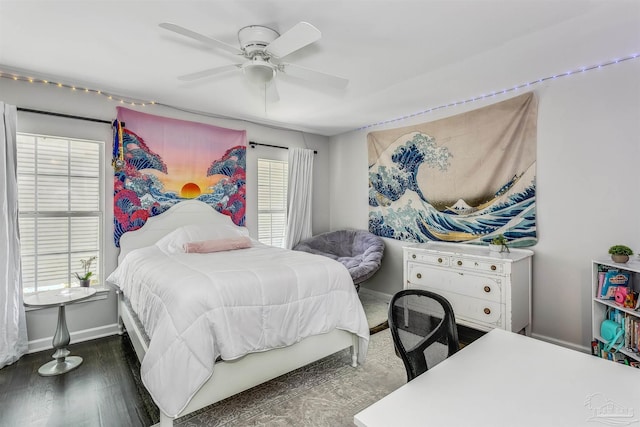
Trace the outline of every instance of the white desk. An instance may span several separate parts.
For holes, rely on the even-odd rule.
[[[521,335],[499,329],[494,329],[437,366],[355,415],[354,420],[358,427],[465,426],[497,426],[566,427],[575,426],[624,425],[640,426],[640,370]]]
[[[54,360],[47,363],[40,367],[39,374],[43,376],[51,376],[63,374],[77,367],[82,363],[83,359],[78,356],[69,356],[70,352],[66,348],[70,341],[70,337],[66,322],[65,306],[69,304],[90,298],[96,293],[96,289],[89,287],[78,287],[74,288],[67,288],[33,293],[24,296],[24,305],[30,307],[58,307],[58,321],[52,344],[56,351],[52,356]]]

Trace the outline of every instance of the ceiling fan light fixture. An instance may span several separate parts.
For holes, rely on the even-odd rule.
[[[272,81],[276,74],[276,66],[257,57],[242,66],[242,70],[249,82],[256,84],[266,84]]]

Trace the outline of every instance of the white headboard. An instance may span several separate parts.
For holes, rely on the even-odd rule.
[[[118,258],[119,263],[132,250],[152,245],[160,239],[181,226],[207,222],[213,225],[217,224],[230,226],[245,229],[234,224],[229,216],[219,213],[209,205],[197,200],[188,200],[179,203],[173,206],[166,211],[159,215],[149,218],[143,226],[139,229],[125,233],[120,237],[120,252]]]

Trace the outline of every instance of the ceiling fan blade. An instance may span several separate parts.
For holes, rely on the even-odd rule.
[[[231,53],[239,55],[243,55],[243,51],[238,48],[221,41],[201,34],[180,26],[176,24],[170,23],[160,23],[159,25],[160,27],[168,30],[196,40],[201,42],[207,45],[225,50]]]
[[[300,22],[279,37],[272,41],[265,49],[265,51],[274,57],[281,58],[314,42],[321,38],[321,33],[316,27],[306,22]]]
[[[280,64],[280,70],[290,76],[313,82],[319,83],[324,85],[333,87],[337,89],[344,89],[349,84],[349,80],[341,77],[306,68],[291,64]]]
[[[236,69],[240,69],[243,64],[232,64],[228,65],[217,67],[185,75],[179,76],[178,79],[184,81],[191,81],[196,80],[201,78],[215,75],[230,71]]]

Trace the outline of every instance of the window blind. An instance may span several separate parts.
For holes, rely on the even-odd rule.
[[[286,161],[263,159],[258,159],[258,240],[263,243],[284,248],[285,242],[287,199],[288,169],[288,165]]]
[[[102,198],[101,183],[103,142],[24,134],[17,134],[17,145],[18,196],[23,288],[25,293],[41,290],[60,288],[78,283],[74,273],[84,274],[81,261],[95,255],[99,261],[92,264],[93,284],[100,283],[102,223]]]

